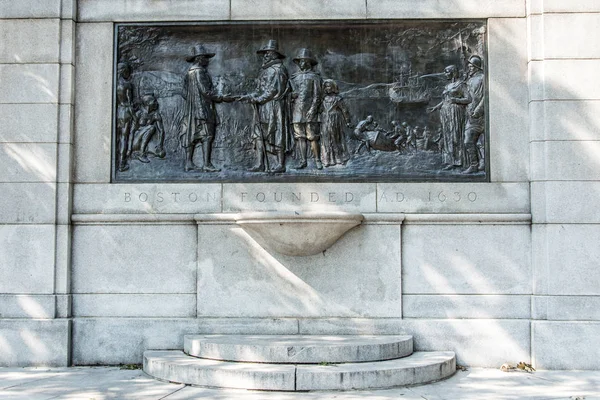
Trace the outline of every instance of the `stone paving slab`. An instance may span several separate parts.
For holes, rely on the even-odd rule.
[[[150,378],[140,370],[122,370],[117,367],[76,367],[72,368],[0,368],[0,400],[68,399],[73,400],[141,399],[146,400],[183,400],[187,399],[242,400],[356,400],[360,399],[379,400],[454,400],[487,399],[502,400],[523,399],[574,400],[578,397],[590,400],[600,400],[600,371],[538,371],[532,374],[521,372],[504,373],[499,370],[475,368],[458,372],[450,378],[433,384],[414,387],[364,391],[292,393],[204,389],[157,381]]]

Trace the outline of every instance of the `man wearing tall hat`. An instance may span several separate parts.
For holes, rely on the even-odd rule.
[[[483,165],[477,145],[479,139],[485,130],[485,122],[484,113],[485,109],[484,100],[484,77],[481,57],[474,55],[468,59],[468,75],[467,86],[469,90],[472,101],[467,106],[466,112],[467,116],[464,139],[466,153],[469,166],[463,173],[466,174],[476,173]]]
[[[310,147],[314,157],[315,163],[317,169],[322,169],[322,165],[320,155],[320,145],[319,141],[320,135],[319,112],[322,96],[322,81],[320,75],[312,70],[318,63],[309,49],[304,48],[299,51],[297,55],[293,60],[299,67],[299,71],[291,76],[291,86],[293,91],[291,96],[292,100],[292,115],[293,133],[296,144],[297,153],[300,159],[296,169],[302,169],[307,167],[307,153],[308,143],[310,143]]]
[[[180,138],[180,142],[185,151],[185,171],[201,170],[205,172],[215,172],[219,171],[211,162],[212,147],[215,135],[216,127],[219,122],[215,107],[215,102],[230,101],[234,100],[217,94],[214,88],[211,77],[207,69],[211,58],[215,56],[215,53],[208,52],[203,45],[195,45],[186,60],[191,63],[184,82],[185,109]],[[198,168],[194,163],[194,150],[199,143],[202,147],[203,157],[203,168]]]
[[[252,132],[252,137],[254,141],[257,160],[256,164],[250,171],[255,172],[268,171],[276,173],[285,172],[285,152],[292,148],[293,143],[290,135],[287,97],[289,92],[289,76],[287,70],[282,62],[285,57],[278,49],[278,44],[276,40],[270,40],[266,45],[256,52],[264,57],[257,81],[257,86],[254,92],[240,97],[241,101],[248,101],[253,104],[255,122]],[[276,164],[270,168],[268,153],[276,155]]]

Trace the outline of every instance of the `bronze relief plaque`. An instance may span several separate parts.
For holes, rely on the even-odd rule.
[[[481,20],[455,21],[368,21],[169,24],[116,24],[115,31],[113,148],[112,166],[114,182],[314,182],[489,181],[488,157],[486,21]]]

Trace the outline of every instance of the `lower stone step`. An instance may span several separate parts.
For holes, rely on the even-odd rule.
[[[240,363],[203,359],[189,356],[178,350],[171,351],[144,351],[143,369],[146,373],[158,379],[166,381],[206,387],[265,390],[278,391],[295,391],[295,365]]]
[[[195,357],[229,361],[268,363],[306,364],[364,362],[377,361],[401,358],[412,354],[413,348],[412,336],[404,335],[375,336],[363,335],[312,335],[308,336],[302,335],[277,336],[273,335],[187,335],[184,339],[184,352]]]
[[[241,363],[203,359],[189,356],[180,351],[145,351],[144,356],[144,371],[155,378],[172,382],[209,387],[283,391],[339,390],[385,388],[433,382],[450,376],[455,372],[455,356],[453,352],[418,352],[408,357],[393,360],[370,362],[322,365],[299,365],[252,363]]]
[[[417,352],[409,357],[393,360],[365,363],[322,365],[298,366],[296,373],[296,390],[300,391],[309,390],[340,390],[384,388],[422,384],[440,380],[453,375],[456,369],[455,353],[451,352]]]

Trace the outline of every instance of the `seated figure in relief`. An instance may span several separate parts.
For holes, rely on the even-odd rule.
[[[150,162],[147,154],[152,154],[159,158],[165,158],[164,143],[164,131],[162,119],[158,110],[158,102],[153,94],[148,93],[142,96],[142,108],[136,112],[136,120],[133,143],[132,147],[133,151],[132,156],[144,163]],[[158,143],[153,151],[148,151],[149,143],[156,137]]]

